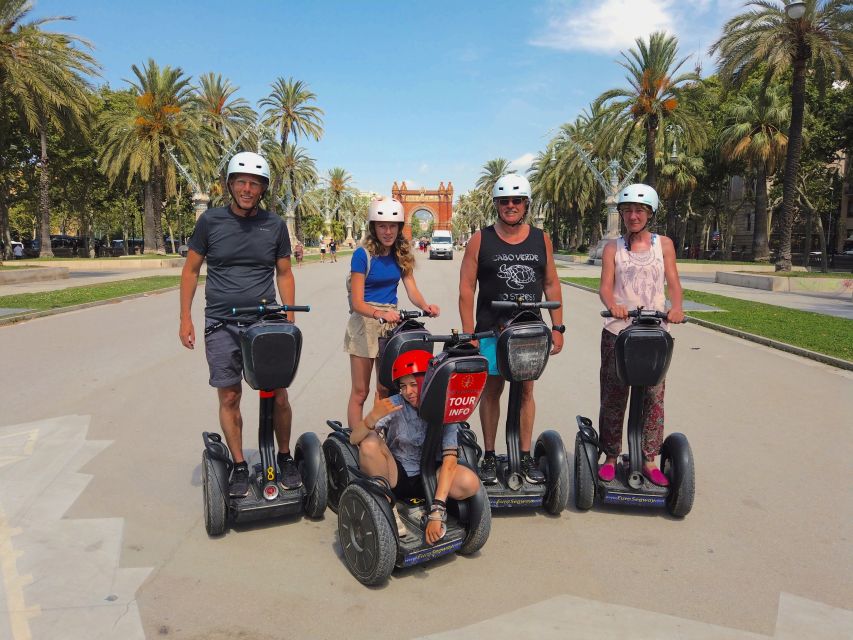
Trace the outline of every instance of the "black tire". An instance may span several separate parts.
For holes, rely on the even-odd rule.
[[[217,475],[216,462],[210,459],[206,449],[202,457],[202,477],[205,527],[209,536],[219,536],[226,532],[227,521],[227,512],[226,497],[223,492]],[[224,468],[219,471],[224,473]]]
[[[574,464],[574,488],[575,504],[578,509],[584,511],[589,509],[593,506],[595,495],[596,480],[593,473],[597,473],[598,450],[595,446],[584,441],[579,431],[575,439]],[[595,461],[591,468],[590,461]]]
[[[462,555],[470,555],[481,549],[488,540],[491,529],[491,512],[489,499],[485,489],[481,483],[477,493],[468,500],[468,510],[471,520],[468,524],[467,535],[458,553]]]
[[[295,449],[295,459],[306,489],[306,493],[303,504],[305,513],[309,518],[318,519],[322,517],[326,509],[328,491],[326,465],[324,453],[316,434],[308,432],[299,437]]]
[[[672,515],[678,517],[685,517],[692,509],[695,491],[695,473],[693,455],[687,438],[682,433],[673,433],[666,438],[661,449],[661,469],[670,481],[669,492],[666,501],[667,511]]]
[[[344,490],[339,504],[338,519],[338,533],[345,563],[354,577],[364,584],[370,586],[382,583],[388,578],[393,570],[396,557],[397,537],[377,500],[385,498],[378,498],[357,484],[351,484]]]
[[[322,447],[325,459],[327,474],[327,501],[329,508],[337,514],[341,495],[352,480],[348,467],[359,467],[357,456],[349,444],[344,442],[332,434],[324,442]]]
[[[564,510],[568,502],[570,479],[566,453],[560,435],[555,431],[549,430],[542,433],[537,440],[534,451],[535,458],[546,476],[546,484],[547,488],[543,503],[547,512],[553,515],[558,515]]]

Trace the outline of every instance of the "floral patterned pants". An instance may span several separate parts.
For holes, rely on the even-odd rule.
[[[607,456],[618,456],[621,452],[623,425],[630,387],[622,385],[618,379],[616,366],[615,347],[617,336],[606,330],[602,331],[601,346],[600,393],[601,404],[599,418],[600,442],[602,449]],[[663,439],[664,425],[664,401],[665,379],[659,385],[647,388],[643,404],[643,412],[644,418],[642,440],[643,455],[647,461],[652,461],[659,454]]]

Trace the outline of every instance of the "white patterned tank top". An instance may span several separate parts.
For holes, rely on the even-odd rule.
[[[623,237],[617,238],[617,249],[615,255],[615,270],[614,301],[630,310],[641,306],[645,309],[666,310],[664,261],[661,243],[658,234],[651,234],[651,251],[629,251]],[[631,319],[623,320],[612,318],[604,318],[604,327],[613,334],[617,334],[631,324]],[[668,330],[667,322],[663,322],[661,326]]]

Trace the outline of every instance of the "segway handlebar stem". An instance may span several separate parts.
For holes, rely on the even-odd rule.
[[[492,301],[491,304],[492,309],[557,309],[561,307],[561,303],[556,301],[529,302],[517,301]]]
[[[430,317],[428,313],[424,311],[417,311],[397,310],[400,317],[400,322],[421,317]],[[379,318],[379,324],[384,324],[388,322],[382,318]]]
[[[664,312],[647,309],[639,308],[635,309],[629,310],[627,315],[631,318],[650,318],[668,320],[668,312]],[[600,312],[601,317],[608,318],[613,317],[610,310],[604,310]],[[686,324],[687,320],[686,316],[682,322]]]
[[[433,343],[439,342],[456,344],[464,342],[469,342],[475,340],[480,340],[486,338],[495,337],[495,331],[488,331],[473,333],[455,333],[448,335],[436,335],[422,336],[422,341]]]

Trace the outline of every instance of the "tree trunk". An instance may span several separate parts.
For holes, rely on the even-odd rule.
[[[51,180],[47,149],[46,129],[42,126],[39,131],[41,151],[40,158],[41,168],[39,182],[39,211],[41,223],[40,242],[40,257],[54,257],[52,250],[50,234],[50,195],[49,191]]]
[[[143,208],[143,239],[145,247],[145,253],[156,253],[155,228],[155,200],[157,196],[154,175],[148,181],[143,183],[143,197],[144,201]]]
[[[11,237],[9,227],[8,206],[6,198],[6,191],[4,183],[1,191],[0,189],[0,240],[3,244],[2,254],[0,254],[0,262],[13,259],[11,243]]]
[[[768,263],[770,258],[768,229],[770,223],[768,211],[767,168],[766,163],[760,162],[756,172],[756,186],[752,248],[753,260],[757,262]]]
[[[791,120],[788,136],[788,143],[783,181],[783,199],[780,226],[781,234],[779,256],[775,266],[777,271],[791,271],[792,266],[791,253],[791,246],[796,190],[796,182],[803,140],[802,136],[805,100],[806,64],[809,54],[802,36],[798,35],[799,39],[796,56],[793,63],[793,76],[791,90]]]
[[[656,134],[658,126],[658,116],[650,115],[646,123],[646,167],[647,171],[646,178],[646,184],[656,189],[657,187],[657,170],[655,160]]]

